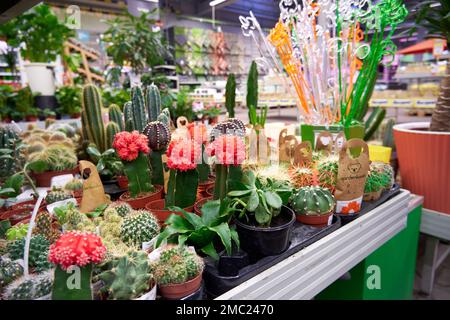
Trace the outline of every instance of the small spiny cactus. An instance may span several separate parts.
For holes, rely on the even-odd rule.
[[[29,252],[29,265],[34,268],[36,272],[39,272],[50,269],[53,265],[47,259],[50,243],[44,236],[40,235],[36,235],[31,238]],[[24,237],[23,239],[17,240],[9,244],[7,248],[10,256],[13,260],[23,259],[24,255],[25,239]]]
[[[53,187],[51,191],[46,195],[45,200],[47,204],[55,203],[56,202],[61,201],[72,198],[72,195],[60,188],[54,187]]]
[[[53,281],[53,277],[51,272],[46,272],[41,274],[25,276],[16,280],[7,287],[5,291],[4,298],[8,300],[30,300],[40,298],[47,295],[51,293]]]
[[[335,200],[331,192],[327,189],[316,186],[310,186],[306,187],[300,188],[298,192],[292,196],[291,201],[291,205],[296,214],[307,215],[320,215],[327,214],[334,209],[335,204]]]
[[[11,260],[5,257],[0,257],[0,289],[4,287],[19,277],[23,274],[23,268],[20,263]]]
[[[121,228],[121,238],[126,244],[140,246],[144,242],[148,242],[159,234],[160,229],[157,218],[150,212],[145,210],[139,210],[133,212],[124,218]]]
[[[114,202],[109,205],[107,209],[112,209],[116,211],[119,216],[124,217],[128,215],[133,210],[131,206],[127,203],[118,201],[120,202]]]
[[[151,150],[158,151],[164,150],[169,144],[171,139],[171,135],[169,127],[161,121],[152,121],[147,124],[143,130],[143,134],[147,136],[148,140],[148,145]]]
[[[337,181],[338,167],[338,156],[329,156],[318,161],[316,166],[317,172],[317,181],[319,186],[329,189],[333,193],[335,189]]]

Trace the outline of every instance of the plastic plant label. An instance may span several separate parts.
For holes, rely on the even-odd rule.
[[[142,250],[147,251],[151,250],[153,248],[156,241],[157,237],[154,238],[147,242],[143,242],[142,245]]]
[[[330,226],[332,224],[333,216],[334,215],[330,215],[328,219],[328,221],[327,225]]]
[[[360,197],[355,199],[344,201],[346,200],[338,200],[336,203],[336,213],[347,214],[353,214],[359,212],[361,208],[361,205],[363,197],[362,196]]]
[[[155,300],[156,298],[156,292],[157,287],[155,284],[152,289],[148,292],[144,294],[138,298],[134,299],[135,300]]]
[[[56,176],[51,179],[51,187],[63,187],[74,178],[72,174],[66,174],[62,175]]]
[[[68,199],[52,203],[52,204],[47,205],[47,210],[52,216],[54,213],[54,209],[68,204],[71,203],[78,205],[77,201],[75,198],[72,198]]]

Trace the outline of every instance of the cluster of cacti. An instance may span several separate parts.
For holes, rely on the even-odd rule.
[[[292,184],[296,187],[294,188],[300,188],[313,185],[314,181],[314,173],[312,169],[308,167],[304,167],[300,166],[301,167],[293,167],[289,169],[289,173],[291,180]]]
[[[44,236],[50,243],[54,243],[59,237],[61,233],[58,229],[53,226],[53,222],[52,217],[47,211],[42,211],[36,216],[35,225],[33,230],[33,234],[40,235]]]
[[[22,161],[21,157],[20,148],[21,141],[18,135],[12,128],[6,127],[0,127],[0,149],[5,150],[1,153],[5,156],[0,158],[0,179],[9,177],[13,174],[18,171]]]
[[[391,166],[387,164],[374,162],[370,166],[368,175],[366,179],[364,191],[365,193],[378,192],[385,189],[391,189],[393,182],[393,170]]]
[[[36,275],[30,275],[22,277],[16,280],[7,287],[3,296],[7,300],[28,300],[37,299],[45,296],[51,293],[52,289],[53,281],[53,277],[51,272],[46,272]]]
[[[126,202],[116,201],[118,202],[113,202],[108,206],[107,210],[109,209],[113,209],[119,216],[124,217],[128,215],[133,210],[131,206]]]
[[[80,212],[76,207],[72,205],[64,208],[65,216],[65,222],[63,226],[63,231],[77,231],[96,232],[96,226],[94,222],[88,218],[85,214]]]
[[[31,237],[29,251],[29,266],[33,268],[38,273],[51,268],[52,264],[48,260],[48,252],[50,243],[44,236],[40,235],[35,235]],[[8,244],[8,252],[12,260],[24,259],[25,238],[23,238]]]
[[[327,214],[334,209],[335,203],[336,203],[334,197],[328,189],[315,186],[308,186],[299,189],[298,192],[293,195],[291,199],[291,206],[295,213],[302,215],[320,215]]]
[[[78,163],[78,159],[74,150],[64,145],[57,144],[53,144],[46,147],[42,150],[33,152],[28,154],[28,160],[30,163],[37,162],[44,162],[46,165],[46,171],[58,171],[74,169]],[[31,146],[30,145],[29,150],[33,150],[33,148],[39,144],[35,144]]]
[[[98,275],[98,279],[102,281],[105,285],[102,290],[108,293],[108,299],[117,300],[128,300],[138,298],[150,290],[151,276],[147,253],[143,251],[132,251],[126,255],[119,257],[113,259],[107,263],[108,269]]]
[[[0,289],[4,288],[6,286],[16,279],[20,277],[23,273],[23,268],[21,264],[15,261],[13,261],[8,258],[0,256]]]
[[[88,84],[83,88],[82,101],[82,127],[84,140],[87,140],[96,145],[97,149],[101,152],[103,152],[110,148],[114,139],[115,134],[123,130],[124,126],[122,118],[123,118],[120,108],[114,105],[110,107],[109,112],[110,122],[105,125],[102,116],[103,107],[101,94],[99,89],[94,84]]]
[[[56,202],[61,201],[72,198],[72,195],[66,191],[61,188],[57,187],[52,187],[52,188],[47,194],[45,198],[45,200],[47,204],[51,204]]]
[[[74,191],[81,190],[83,187],[83,180],[79,179],[72,179],[72,180],[66,183],[64,187],[65,190],[70,191]]]
[[[233,74],[229,74],[226,85],[225,100],[225,106],[227,110],[228,114],[228,117],[233,118],[234,118],[235,114],[234,110],[236,102],[236,84],[235,75]]]
[[[203,272],[204,265],[203,260],[193,252],[184,246],[171,246],[162,250],[159,260],[151,265],[155,279],[161,285],[177,284],[184,283],[196,277]]]
[[[106,209],[104,213],[102,221],[99,224],[99,233],[104,241],[111,239],[120,239],[121,233],[121,226],[124,219],[113,209]]]
[[[141,246],[142,243],[149,241],[158,235],[160,230],[160,227],[158,223],[158,219],[150,212],[145,210],[139,210],[133,212],[124,218],[123,222],[121,226],[121,238],[126,244],[130,245]]]
[[[318,185],[324,188],[329,189],[333,193],[335,189],[337,181],[338,167],[338,162],[339,160],[337,156],[332,155],[321,159],[316,163],[317,177],[317,181]]]

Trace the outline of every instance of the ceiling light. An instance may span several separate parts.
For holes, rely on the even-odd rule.
[[[228,0],[214,0],[210,2],[209,5],[213,7],[214,6],[218,5]]]

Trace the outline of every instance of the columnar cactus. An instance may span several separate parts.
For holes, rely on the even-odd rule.
[[[98,149],[102,152],[106,150],[105,129],[102,117],[102,111],[103,107],[101,94],[99,89],[95,85],[91,84],[84,85],[82,96],[82,117],[81,117],[83,129],[88,136],[83,138],[90,141],[96,145]]]
[[[146,88],[147,106],[148,121],[152,122],[157,120],[158,116],[160,115],[161,109],[161,99],[159,90],[157,86],[153,84],[152,84]]]
[[[109,119],[110,123],[113,122],[117,124],[119,128],[119,131],[124,131],[125,129],[123,114],[120,108],[120,107],[115,104],[111,104],[108,109],[109,115]]]
[[[18,278],[23,274],[23,268],[19,262],[13,261],[8,258],[0,256],[0,289],[1,289],[6,286],[13,281]]]
[[[53,187],[51,191],[48,192],[45,198],[46,203],[49,204],[64,200],[71,198],[73,196],[61,188]]]
[[[6,127],[0,127],[0,149],[7,150],[10,157],[4,157],[0,158],[0,178],[4,178],[9,177],[16,172],[17,166],[20,165],[20,154],[19,149],[20,139],[17,133],[13,129]]]
[[[113,143],[115,135],[123,130],[120,129],[119,125],[118,125],[114,122],[109,122],[106,127],[106,135],[105,133],[106,139],[106,145],[109,147],[111,147]]]
[[[235,75],[231,73],[228,77],[226,85],[225,101],[225,105],[228,112],[228,116],[233,119],[235,115],[234,110],[236,102],[236,84]]]
[[[250,108],[252,106],[257,108],[258,106],[258,73],[257,66],[255,61],[252,61],[248,76],[247,87],[247,96],[246,98],[247,108]],[[249,118],[250,120],[250,115]]]
[[[7,300],[28,300],[40,298],[49,294],[52,290],[53,278],[51,272],[46,272],[41,274],[35,275],[29,275],[18,279],[12,283],[5,289],[4,298]]]
[[[141,246],[143,242],[148,242],[159,234],[160,228],[158,224],[158,220],[151,212],[144,210],[140,210],[133,212],[124,218],[121,228],[121,239],[126,243],[130,245]]]
[[[125,103],[123,109],[124,116],[125,130],[129,132],[131,132],[134,130],[133,127],[132,105],[132,103],[133,102],[129,101]]]
[[[29,252],[29,266],[35,269],[36,272],[39,272],[50,269],[52,265],[48,261],[47,257],[50,243],[44,236],[40,235],[36,235],[31,238]],[[8,252],[12,260],[22,259],[24,258],[25,238],[10,243],[7,247]]]
[[[97,276],[105,285],[102,290],[106,291],[108,294],[108,299],[117,300],[129,300],[137,298],[146,293],[149,289],[151,277],[147,254],[145,251],[133,251],[122,257],[114,258],[110,263],[110,268]]]
[[[331,192],[327,189],[316,186],[309,186],[300,188],[298,192],[292,196],[291,201],[291,205],[296,214],[307,215],[322,215],[327,214],[334,209],[335,204],[335,200]]]
[[[140,133],[142,133],[144,129],[147,122],[146,112],[144,97],[142,91],[140,87],[136,86],[131,89],[131,113],[133,121],[133,130],[137,130]]]

